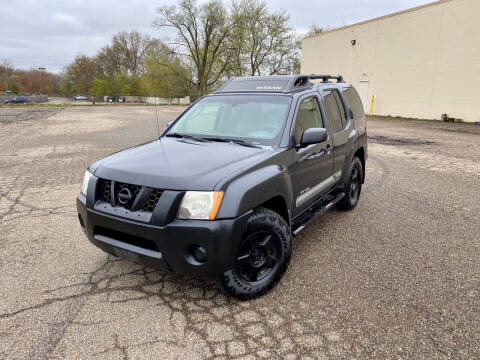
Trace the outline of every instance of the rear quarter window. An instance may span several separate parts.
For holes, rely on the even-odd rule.
[[[323,91],[324,103],[325,108],[327,112],[328,117],[331,128],[335,131],[341,129],[344,123],[342,114],[343,106],[341,110],[335,96],[334,90],[327,90]]]
[[[363,117],[364,113],[364,110],[359,96],[355,89],[353,87],[349,87],[343,91],[343,95],[346,100],[348,105],[352,111],[355,119],[360,118],[358,117]]]

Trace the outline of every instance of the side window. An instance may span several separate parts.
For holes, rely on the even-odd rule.
[[[347,101],[348,105],[352,111],[355,119],[360,117],[364,115],[364,111],[363,106],[357,92],[356,91],[353,87],[349,87],[343,91],[343,94]]]
[[[313,128],[324,128],[323,121],[319,107],[318,101],[316,97],[314,97],[302,101],[298,111],[295,123],[294,133],[294,137],[297,145],[299,144],[303,133],[306,129]]]
[[[335,99],[337,103],[340,113],[343,125],[345,124],[346,120],[345,108],[344,108],[342,100],[337,90],[332,90],[333,94],[334,92]]]
[[[327,113],[328,114],[332,129],[335,131],[341,129],[343,126],[342,115],[333,91],[328,90],[323,93],[324,97],[324,102]],[[342,110],[343,112],[343,107]]]

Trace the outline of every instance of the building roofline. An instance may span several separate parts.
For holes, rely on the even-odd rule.
[[[355,23],[330,30],[322,32],[318,34],[311,35],[303,37],[302,40],[318,37],[332,32],[338,31],[357,26],[381,20],[388,18],[397,16],[412,12],[429,7],[438,5],[449,2],[453,1],[455,0],[437,0],[437,1],[410,8],[389,14],[374,18]]]

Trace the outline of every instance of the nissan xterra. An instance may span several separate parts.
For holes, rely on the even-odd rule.
[[[318,75],[279,76],[233,78],[212,94],[202,97],[185,110],[164,132],[157,140],[113,154],[95,162],[87,170],[77,202],[78,216],[81,227],[90,241],[105,252],[146,266],[182,273],[217,274],[225,291],[234,297],[248,299],[264,294],[278,282],[286,270],[292,254],[292,239],[320,214],[334,206],[344,210],[352,210],[357,204],[365,177],[365,164],[367,157],[367,125],[361,101],[355,89],[340,76]]]

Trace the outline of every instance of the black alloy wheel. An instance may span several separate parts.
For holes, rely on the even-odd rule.
[[[354,157],[352,161],[342,190],[345,194],[344,198],[337,204],[337,208],[344,210],[351,210],[356,207],[360,196],[363,182],[363,168],[362,163],[358,157]]]
[[[269,209],[260,207],[255,209],[249,219],[235,259],[234,268],[226,272],[220,276],[220,283],[226,293],[239,299],[246,300],[264,295],[279,282],[286,270],[290,261],[292,248],[291,244],[292,238],[289,226],[283,217]]]
[[[241,278],[248,282],[255,282],[263,280],[271,274],[278,266],[282,251],[281,241],[275,233],[268,231],[259,231],[249,235],[244,241],[240,248],[239,252],[240,256],[237,258],[236,269]]]
[[[354,167],[352,170],[350,178],[350,198],[351,200],[356,202],[358,201],[359,193],[361,185],[361,180],[358,167]]]

